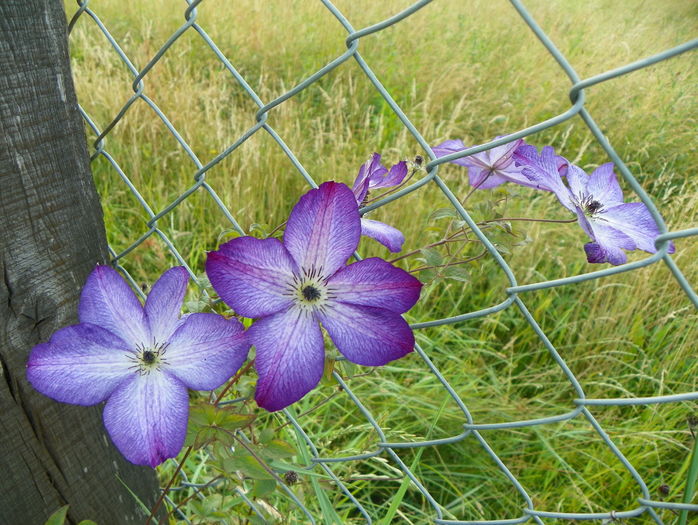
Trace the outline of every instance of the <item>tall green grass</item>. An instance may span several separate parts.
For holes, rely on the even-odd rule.
[[[568,79],[507,2],[437,1],[397,25],[360,40],[360,52],[420,132],[432,145],[453,137],[474,145],[561,113],[568,108]],[[659,264],[600,280],[525,294],[521,297],[590,397],[648,396],[696,391],[698,315],[665,266]],[[588,89],[586,106],[626,163],[658,205],[671,230],[695,226],[698,209],[695,148],[697,61],[693,52]],[[576,393],[520,312],[513,307],[486,318],[417,331],[418,342],[466,404],[476,422],[503,422],[561,414],[571,409]],[[352,60],[270,112],[268,120],[316,181],[352,181],[361,163],[376,150],[390,163],[423,152]],[[320,3],[205,0],[199,8],[197,20],[265,102],[279,96],[345,50],[345,31]],[[483,431],[483,436],[532,497],[536,508],[552,511],[599,512],[637,507],[638,487],[582,416],[568,422],[504,431]],[[692,1],[537,1],[525,4],[583,79],[694,38],[698,7]],[[256,106],[192,30],[182,36],[144,79],[145,93],[157,103],[204,164],[253,126]],[[349,384],[393,441],[436,439],[460,434],[465,417],[415,353],[376,371],[351,366]],[[515,518],[525,503],[472,436],[455,444],[398,452],[453,519]],[[205,176],[243,228],[280,225],[307,185],[275,142],[261,130]],[[696,403],[677,403],[639,407],[596,408],[591,411],[647,483],[654,498],[661,484],[671,487],[667,500],[681,502],[691,444],[684,420]],[[148,105],[138,100],[110,134],[105,145],[154,210],[161,210],[192,184],[195,167]],[[80,103],[103,129],[131,95],[132,78],[92,22],[83,16],[71,35],[72,62]],[[183,6],[162,0],[136,4],[107,0],[90,3],[138,69],[143,67],[183,21]],[[382,457],[336,465],[335,470],[372,514],[382,516],[390,506],[395,522],[425,523],[434,513],[414,486],[404,484],[394,464]],[[582,246],[586,239],[576,224],[526,226],[531,242],[506,256],[520,283],[531,283],[599,269],[585,262]],[[484,259],[470,265],[471,281],[430,283],[408,319],[415,322],[451,316],[490,306],[504,300],[507,281],[492,260]],[[228,237],[231,226],[207,194],[199,190],[158,223],[196,273],[202,271],[206,252]],[[350,400],[341,393],[300,420],[324,457],[350,455],[373,450],[379,438]],[[99,158],[92,167],[102,199],[109,242],[118,253],[147,231],[145,213],[107,162]],[[427,217],[448,202],[435,186],[429,185],[372,213],[404,231],[410,251],[438,239]],[[538,146],[548,145],[588,170],[609,160],[578,117],[527,139]],[[137,280],[150,283],[175,260],[155,235],[121,261]],[[408,2],[345,1],[336,4],[357,29],[377,22],[408,6]],[[551,196],[519,188],[506,211],[513,216],[567,218]],[[675,260],[692,283],[698,282],[695,240],[678,240]],[[319,479],[340,516],[348,522],[359,518],[346,498],[327,481]],[[310,410],[338,390],[330,381],[293,407],[296,414]],[[448,164],[439,174],[462,197],[468,188],[464,169]],[[203,454],[188,459],[187,469],[203,480],[208,468]],[[371,241],[362,241],[361,253],[386,257],[390,254]],[[472,210],[490,197],[482,191],[469,200]],[[282,522],[303,522],[302,515],[289,510]],[[296,490],[313,493],[308,476]]]

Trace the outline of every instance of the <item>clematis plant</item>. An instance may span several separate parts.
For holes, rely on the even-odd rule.
[[[379,366],[404,356],[413,350],[414,335],[401,314],[410,309],[420,297],[421,283],[408,273],[379,258],[370,258],[346,265],[358,245],[362,228],[355,195],[345,184],[327,182],[302,196],[290,214],[282,241],[274,238],[261,239],[242,237],[231,240],[208,254],[206,269],[210,282],[221,298],[240,315],[256,319],[247,332],[250,341],[256,348],[255,366],[259,377],[255,397],[258,405],[270,411],[280,410],[300,399],[317,385],[323,374],[325,354],[322,326],[341,353],[350,361],[360,365]]]
[[[401,184],[408,172],[406,161],[401,161],[394,165],[389,170],[381,164],[381,154],[373,153],[371,159],[362,165],[354,182],[352,189],[354,195],[359,206],[363,204],[370,190],[378,188],[387,188],[397,186]],[[405,240],[403,234],[397,229],[382,222],[361,218],[361,234],[373,238],[385,246],[392,252],[400,252]]]
[[[576,165],[570,164],[567,173],[568,187],[561,179],[553,159],[552,147],[546,146],[539,156],[521,155],[516,159],[523,164],[523,172],[532,182],[551,189],[564,207],[577,215],[579,224],[592,241],[584,245],[588,262],[593,263],[609,262],[614,265],[623,264],[628,260],[624,250],[634,250],[638,249],[651,253],[656,253],[654,242],[659,233],[657,225],[645,204],[640,202],[624,203],[623,193],[613,168],[613,163],[607,163],[600,166],[590,175]],[[675,250],[671,245],[670,254]]]
[[[536,148],[527,144],[521,138],[506,144],[449,162],[468,168],[469,182],[474,189],[489,189],[494,188],[506,182],[510,182],[524,186],[551,191],[551,189],[543,186],[538,182],[532,181],[522,173],[523,168],[519,160],[522,155],[536,154]],[[462,140],[448,140],[432,148],[437,157],[441,157],[467,149]],[[553,157],[560,175],[565,175],[568,162],[564,158],[557,156]],[[514,153],[519,153],[519,158]],[[503,138],[499,136],[495,138]]]
[[[98,265],[90,275],[82,291],[79,304],[79,324],[63,328],[54,333],[48,342],[35,346],[31,352],[27,367],[27,379],[39,392],[60,402],[90,406],[106,400],[103,416],[106,429],[117,448],[132,463],[154,467],[179,453],[185,439],[189,404],[188,389],[211,390],[221,385],[235,373],[246,359],[250,345],[239,321],[210,313],[194,313],[180,318],[180,311],[189,277],[183,266],[167,270],[154,285],[144,306],[121,276],[111,267]]]

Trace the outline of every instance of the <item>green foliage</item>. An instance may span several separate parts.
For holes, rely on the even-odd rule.
[[[569,82],[507,2],[443,0],[429,5],[397,26],[362,39],[361,53],[430,145],[454,137],[473,145],[567,111]],[[697,391],[698,317],[665,267],[659,264],[596,281],[519,295],[590,397],[625,397]],[[318,465],[313,468],[303,440],[282,416],[255,411],[252,400],[217,409],[194,406],[188,440],[199,447],[183,465],[190,483],[218,483],[199,489],[185,488],[169,494],[194,523],[301,522],[305,519],[274,477],[297,472],[292,490],[314,514],[336,524],[361,521],[352,505]],[[698,209],[695,142],[697,55],[692,52],[586,90],[586,107],[674,230],[695,226]],[[569,411],[576,393],[534,331],[513,306],[492,316],[415,332],[419,344],[465,403],[477,423],[557,415]],[[460,436],[465,417],[417,354],[377,370],[328,359],[321,387],[292,407],[323,457],[360,454],[375,450],[379,437],[331,376],[337,370],[384,429],[390,442]],[[372,151],[381,151],[389,162],[424,153],[351,60],[270,113],[268,120],[317,182],[331,179],[349,183]],[[197,20],[266,103],[345,51],[340,24],[318,3],[273,3],[205,1],[197,9]],[[635,507],[639,488],[584,419],[576,420],[529,429],[482,432],[492,448],[532,495],[537,508],[584,512]],[[445,237],[468,228],[432,183],[370,214],[404,231],[411,257],[396,262],[426,282],[420,302],[407,316],[410,323],[445,318],[493,306],[505,300],[509,281],[488,254],[471,262],[423,270],[479,256],[483,248],[472,235],[431,247]],[[670,47],[694,37],[695,5],[689,0],[642,3],[642,9],[609,0],[547,2],[531,0],[525,4],[583,79]],[[252,126],[257,108],[193,31],[188,29],[144,79],[146,94],[155,100],[203,163],[213,159]],[[475,192],[463,205],[510,264],[520,285],[564,277],[598,269],[585,263],[582,246],[586,239],[577,225],[498,221],[503,218],[569,219],[551,195],[504,186],[496,190]],[[266,237],[286,218],[294,201],[308,187],[278,145],[261,131],[205,174],[207,181],[246,233]],[[524,503],[473,436],[447,445],[400,451],[400,455],[444,509],[447,520],[517,518]],[[675,488],[666,500],[679,502],[688,478],[690,449],[686,445],[685,415],[696,403],[605,408],[592,412],[645,479],[653,496],[663,483]],[[160,211],[191,185],[196,168],[153,112],[139,100],[108,136],[106,148],[153,209]],[[132,94],[132,77],[85,15],[70,36],[79,102],[103,129]],[[332,469],[371,514],[392,520],[425,524],[434,520],[430,505],[389,459],[380,456],[363,461],[332,464]],[[129,3],[106,0],[93,7],[136,66],[141,68],[182,22],[181,12],[167,2]],[[157,223],[196,273],[202,275],[206,252],[240,234],[201,187]],[[92,165],[104,209],[108,240],[118,253],[147,231],[147,215],[107,161],[100,157]],[[577,117],[527,139],[537,145],[549,144],[588,171],[608,158]],[[121,260],[139,282],[150,283],[176,259],[154,234]],[[405,8],[402,2],[337,2],[355,28],[366,27]],[[463,200],[469,191],[464,167],[442,164],[437,175]],[[694,242],[679,240],[675,260],[691,282],[698,282]],[[223,311],[191,286],[187,311]],[[225,399],[251,398],[256,378],[248,373]],[[375,241],[363,240],[361,255],[390,257]],[[168,462],[158,469],[165,483],[174,472]],[[259,505],[260,518],[245,499]]]

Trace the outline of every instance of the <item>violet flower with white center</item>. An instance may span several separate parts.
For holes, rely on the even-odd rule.
[[[223,384],[238,370],[246,358],[250,347],[240,322],[210,313],[194,313],[180,318],[180,311],[189,278],[185,267],[174,267],[164,273],[152,288],[144,307],[123,278],[111,267],[98,265],[89,276],[81,294],[78,311],[80,323],[60,329],[46,342],[32,348],[27,367],[27,378],[37,391],[60,402],[82,405],[93,405],[106,400],[103,416],[106,429],[117,448],[132,463],[154,467],[179,453],[185,440],[189,404],[188,389],[211,390]]]
[[[207,255],[206,269],[210,282],[222,299],[240,315],[257,319],[246,333],[256,349],[255,365],[259,378],[255,397],[258,405],[270,411],[280,410],[300,399],[318,384],[324,371],[324,342],[320,326],[323,326],[338,349],[350,361],[361,365],[380,366],[406,355],[413,350],[414,336],[409,326],[400,314],[410,309],[419,298],[421,283],[408,273],[379,258],[371,258],[345,265],[359,244],[361,224],[354,194],[345,184],[327,182],[302,196],[291,212],[282,242],[275,238],[260,239],[245,237],[233,239]]]
[[[521,138],[505,144],[449,162],[468,168],[469,183],[476,189],[490,189],[498,186],[506,182],[510,182],[520,185],[539,189],[550,190],[533,182],[522,173],[522,168],[515,154],[520,153],[525,154],[531,151],[536,152],[535,147],[528,145]],[[437,157],[441,157],[467,149],[462,140],[448,140],[432,148]],[[562,175],[567,163],[562,157],[556,157]],[[503,138],[499,136],[495,138]]]
[[[359,206],[363,204],[370,190],[376,188],[385,188],[397,186],[403,181],[408,171],[406,161],[401,161],[394,165],[389,170],[381,164],[381,154],[373,153],[371,159],[362,165],[354,182],[352,190]],[[361,218],[361,234],[373,238],[385,246],[392,252],[400,252],[405,240],[403,234],[397,229],[382,222]]]
[[[567,179],[569,187],[564,184],[551,158],[550,152],[552,148],[546,146],[538,162],[532,163],[524,168],[524,173],[534,181],[550,188],[564,207],[577,215],[580,226],[593,241],[584,245],[588,262],[593,263],[609,262],[614,265],[619,265],[628,261],[624,250],[634,250],[638,249],[651,253],[656,253],[654,241],[659,234],[658,226],[644,203],[624,203],[622,191],[611,163],[601,165],[589,176],[586,172],[577,166],[570,164],[567,170]],[[673,253],[674,247],[670,244],[669,253]]]

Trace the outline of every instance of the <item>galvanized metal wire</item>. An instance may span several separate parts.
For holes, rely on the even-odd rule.
[[[594,417],[588,408],[680,402],[698,399],[698,392],[642,397],[592,399],[587,397],[583,387],[527,307],[524,296],[530,292],[604,278],[654,264],[665,264],[692,304],[698,309],[698,296],[668,252],[669,241],[698,235],[698,228],[669,232],[660,212],[611,145],[585,106],[585,89],[697,48],[698,38],[663,52],[583,80],[519,0],[511,0],[511,4],[570,80],[570,106],[563,113],[495,140],[437,159],[426,140],[384,86],[358,50],[360,39],[399,23],[431,2],[423,0],[379,23],[357,30],[330,0],[321,0],[326,9],[338,20],[346,31],[346,51],[276,99],[264,102],[197,21],[197,8],[202,0],[188,0],[182,7],[184,22],[140,70],[134,66],[87,0],[78,0],[78,9],[70,21],[70,29],[81,19],[90,19],[106,38],[111,49],[131,73],[133,93],[110,123],[101,129],[81,107],[82,116],[97,138],[92,143],[91,160],[105,159],[137,200],[146,216],[148,230],[120,252],[111,251],[112,261],[141,293],[137,284],[125,268],[128,255],[151,236],[159,237],[178,261],[196,281],[196,276],[173,242],[157,224],[197,190],[206,192],[236,232],[246,233],[206,179],[207,172],[257,133],[267,133],[279,146],[309,186],[317,187],[316,182],[268,121],[269,113],[345,62],[353,59],[381,96],[428,156],[427,175],[418,181],[362,209],[366,213],[428,185],[437,186],[482,243],[508,280],[508,286],[501,291],[501,302],[489,307],[447,318],[423,321],[411,325],[417,330],[484,317],[509,308],[517,309],[535,332],[576,393],[568,411],[554,416],[499,423],[475,421],[466,405],[422,348],[417,344],[416,351],[425,366],[444,387],[444,394],[451,397],[462,414],[463,431],[450,437],[412,442],[391,442],[378,422],[336,370],[333,377],[374,430],[378,438],[372,450],[364,454],[347,457],[322,457],[311,435],[306,431],[292,407],[283,412],[307,448],[310,469],[318,468],[330,478],[368,524],[376,519],[333,471],[333,464],[382,456],[393,462],[409,479],[433,509],[433,522],[441,524],[510,524],[532,522],[541,524],[548,518],[575,520],[614,520],[642,516],[657,524],[664,523],[657,511],[663,509],[698,511],[698,505],[670,503],[653,499],[643,478]],[[514,272],[438,173],[441,164],[528,136],[577,116],[583,121],[614,163],[627,183],[649,209],[661,232],[656,241],[657,253],[631,263],[564,278],[523,285],[518,283]],[[489,444],[483,431],[497,429],[514,429],[565,421],[575,418],[584,418],[638,485],[635,507],[622,510],[592,513],[566,513],[537,508],[528,492]],[[226,70],[256,105],[255,123],[219,154],[204,165],[158,105],[145,93],[148,73],[180,37],[187,32],[197,34],[216,56]],[[516,519],[464,520],[447,519],[443,504],[435,499],[396,451],[451,444],[464,440],[474,440],[491,459],[520,495],[525,508]],[[159,211],[152,208],[106,148],[105,138],[139,99],[147,104],[159,118],[194,165],[190,187]],[[319,519],[295,494],[292,487],[282,484],[282,488],[298,507],[298,520],[314,523]],[[237,493],[247,502],[252,512],[264,520],[264,512],[240,489]],[[210,487],[190,483],[183,472],[182,482],[172,490]],[[179,510],[176,517],[189,522]]]

